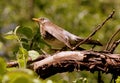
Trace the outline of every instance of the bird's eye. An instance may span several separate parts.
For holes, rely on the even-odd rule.
[[[45,18],[40,18],[40,21],[43,23],[50,21],[49,20]]]
[[[44,21],[46,19],[42,18],[41,17],[41,21]]]

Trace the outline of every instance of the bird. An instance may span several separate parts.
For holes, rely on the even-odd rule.
[[[66,30],[55,24],[47,18],[43,17],[39,17],[41,18],[32,18],[33,21],[37,22],[40,28],[40,33],[42,37],[42,38],[47,44],[51,46],[51,48],[56,49],[61,49],[66,46],[71,49],[77,44],[85,39],[83,38],[82,38],[71,33]],[[103,45],[99,42],[100,41],[89,39],[85,42],[83,43],[85,44],[89,44],[101,46]]]

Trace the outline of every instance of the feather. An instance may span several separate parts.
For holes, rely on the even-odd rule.
[[[42,18],[38,19],[33,19],[38,22],[40,26],[40,30],[41,34],[44,38],[45,41],[51,45],[55,46],[53,45],[57,44],[61,44],[57,46],[60,46],[62,47],[66,45],[67,47],[72,48],[73,47],[81,41],[85,40],[84,39],[77,36],[73,34],[72,34],[69,32],[58,26],[54,24],[49,20],[45,18]],[[90,39],[88,40],[84,43],[89,44],[90,44],[102,46],[102,45],[99,41]],[[50,35],[50,37],[47,36]]]

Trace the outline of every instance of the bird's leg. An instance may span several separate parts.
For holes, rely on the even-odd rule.
[[[73,47],[72,46],[68,38],[65,43],[69,49],[70,47],[71,51]]]
[[[61,49],[59,50],[61,51],[65,51],[69,48],[66,46],[65,46]]]
[[[94,44],[91,49],[92,51],[94,49],[96,45]]]

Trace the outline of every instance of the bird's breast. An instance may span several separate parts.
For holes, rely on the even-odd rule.
[[[62,42],[56,39],[55,40],[51,39],[47,40],[43,40],[53,48],[51,49],[61,49],[66,46],[65,45],[63,42]]]
[[[56,38],[52,36],[52,35],[47,32],[45,33],[47,34],[42,35],[43,39],[46,43],[52,47],[52,49],[62,49],[65,45],[65,44]]]

